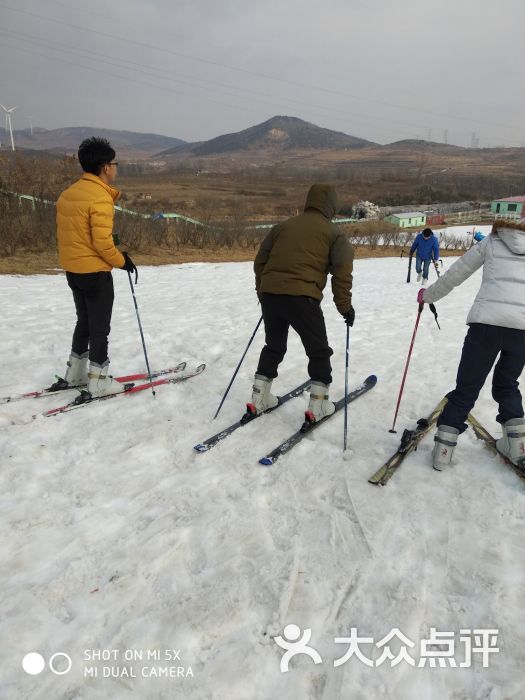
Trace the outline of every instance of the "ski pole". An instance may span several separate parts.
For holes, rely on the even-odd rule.
[[[236,368],[228,386],[224,394],[217,410],[213,418],[214,419],[217,417],[228,394],[230,389],[239,370],[246,354],[262,321],[262,315],[253,332],[251,337],[241,358]]]
[[[438,316],[436,308],[434,304],[432,302],[430,305],[429,303],[429,308],[433,314],[437,325],[440,330],[440,326],[438,320]]]
[[[410,254],[409,259],[408,271],[407,278],[407,283],[410,283],[411,274],[412,258],[413,258],[412,254]]]
[[[131,290],[136,313],[144,354],[147,370],[149,381],[150,383],[154,382],[152,378],[148,359],[142,327],[139,314],[135,293],[130,271],[128,271],[128,277]],[[154,399],[156,395],[153,386],[151,388]]]
[[[395,433],[398,432],[394,429],[397,418],[399,408],[405,382],[409,364],[413,348],[416,334],[418,327],[422,311],[424,307],[424,303],[419,304],[417,317],[413,333],[409,351],[406,362],[396,407],[392,428],[388,431],[391,433]]]
[[[437,274],[438,278],[440,277],[440,273],[438,268],[438,264],[436,260],[434,260],[433,263],[434,267]]]
[[[347,440],[348,418],[348,382],[349,360],[349,332],[350,328],[347,324],[346,333],[345,372],[345,393],[344,416],[344,440],[343,453],[347,448]]]

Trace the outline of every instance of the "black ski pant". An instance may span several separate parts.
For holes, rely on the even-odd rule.
[[[277,369],[284,357],[287,350],[288,332],[290,325],[299,335],[309,360],[308,372],[311,379],[328,385],[332,382],[330,358],[333,352],[328,343],[324,317],[318,300],[305,296],[298,296],[262,293],[261,298],[262,313],[265,326],[265,345],[261,352],[257,372],[273,380],[278,374]]]
[[[476,401],[490,371],[499,355],[493,374],[492,387],[492,395],[500,408],[496,420],[501,424],[513,418],[524,417],[522,398],[519,388],[518,380],[525,366],[525,330],[515,329],[476,323],[470,325],[465,339],[457,375],[456,388],[448,394],[448,401],[436,424],[455,427],[461,434],[467,427],[465,421]]]
[[[114,296],[113,280],[111,272],[78,273],[66,272],[68,284],[72,291],[76,309],[77,319],[72,341],[72,352],[82,356],[89,348],[89,358],[90,362],[103,366],[108,359],[108,341]]]

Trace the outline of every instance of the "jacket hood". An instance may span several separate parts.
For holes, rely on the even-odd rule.
[[[305,211],[310,208],[314,208],[323,214],[330,221],[337,212],[339,208],[339,201],[335,190],[331,185],[319,184],[315,184],[311,186],[306,198]]]
[[[493,231],[497,233],[506,246],[515,254],[521,255],[525,255],[525,219],[518,221],[497,220],[493,226]]]

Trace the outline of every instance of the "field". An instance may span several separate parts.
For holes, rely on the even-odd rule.
[[[309,186],[314,182],[329,182],[336,187],[341,203],[341,215],[350,216],[354,204],[365,198],[378,204],[406,204],[407,208],[417,207],[415,203],[448,201],[469,200],[468,206],[477,207],[479,201],[504,194],[507,187],[525,187],[523,149],[495,149],[491,152],[416,144],[388,148],[369,148],[301,153],[297,151],[282,153],[272,161],[271,151],[247,151],[230,158],[167,159],[162,167],[146,161],[122,161],[117,184],[122,193],[121,202],[126,208],[143,213],[174,212],[202,221],[208,228],[153,222],[133,216],[117,216],[115,226],[124,244],[139,264],[159,265],[165,263],[251,261],[266,230],[255,231],[249,224],[265,223],[272,224],[302,211]],[[62,190],[78,177],[79,169],[75,158],[17,153],[13,156],[2,151],[0,158],[0,212],[4,228],[0,242],[0,274],[53,273],[57,267],[54,213],[53,206],[39,204],[33,209],[28,201],[6,194],[14,192],[32,195],[54,203]],[[400,242],[393,241],[385,250],[375,247],[371,238],[362,246],[362,234],[394,233],[393,225],[365,224],[350,226],[346,231],[356,247],[356,257],[376,257],[401,254]],[[484,223],[479,217],[471,223]]]

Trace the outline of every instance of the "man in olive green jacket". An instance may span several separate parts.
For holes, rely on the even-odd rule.
[[[277,375],[277,369],[286,352],[288,331],[290,326],[299,334],[309,360],[308,371],[312,380],[307,420],[316,421],[334,412],[334,404],[328,400],[328,388],[332,380],[330,358],[333,352],[328,343],[324,318],[320,306],[327,277],[330,272],[334,303],[348,325],[352,327],[355,315],[351,302],[353,250],[344,234],[330,222],[338,209],[337,194],[332,186],[318,184],[311,187],[307,196],[304,213],[274,226],[261,244],[254,263],[256,290],[260,298],[265,326],[265,345],[261,353],[253,387],[252,401],[247,407],[251,413],[260,413],[277,405],[277,398],[271,394],[272,381]]]

